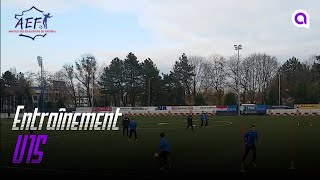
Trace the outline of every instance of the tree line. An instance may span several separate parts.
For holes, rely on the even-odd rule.
[[[182,55],[175,62],[170,73],[161,73],[156,64],[149,58],[139,61],[135,54],[131,52],[123,59],[116,57],[106,67],[99,67],[95,56],[91,54],[84,54],[72,64],[65,64],[58,72],[52,73],[45,72],[46,86],[46,108],[63,107],[81,107],[80,98],[88,98],[87,106],[92,106],[92,90],[94,95],[93,100],[94,106],[148,106],[177,105],[229,105],[237,103],[237,92],[240,91],[241,103],[251,103],[275,105],[291,105],[295,103],[320,103],[320,56],[313,55],[307,60],[301,61],[294,56],[281,65],[276,57],[263,53],[253,53],[243,57],[238,62],[238,56],[225,57],[220,55],[212,55],[208,57]],[[31,87],[40,85],[40,77],[38,72],[16,73],[6,71],[1,76],[1,110],[13,108],[18,104],[25,104],[33,108],[34,104],[33,97],[34,91]]]

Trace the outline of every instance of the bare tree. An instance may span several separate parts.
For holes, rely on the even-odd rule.
[[[89,106],[92,106],[92,102],[91,100],[92,98],[90,90],[92,88],[92,81],[94,82],[96,70],[97,70],[97,65],[96,60],[94,56],[89,54],[85,54],[87,55],[83,55],[82,58],[75,62],[76,66],[76,70],[77,70],[75,74],[76,79],[84,86],[85,92],[89,100]]]
[[[194,101],[198,92],[199,93],[201,90],[201,83],[204,76],[204,70],[205,62],[205,58],[200,56],[189,56],[188,59],[192,67],[193,65],[194,69],[194,73],[192,89],[193,89],[193,95]]]
[[[243,61],[241,61],[239,69],[240,73],[239,74],[239,80],[240,84],[239,85],[241,94],[243,101],[241,102],[248,102],[254,103],[258,101],[262,103],[266,103],[267,90],[272,80],[277,73],[278,69],[278,63],[276,58],[267,54],[253,53],[244,58]],[[237,84],[238,80],[237,73],[237,56],[232,56],[227,63],[228,80],[227,82],[228,86],[235,91],[237,91]]]
[[[60,79],[61,80],[65,82],[66,90],[66,92],[69,96],[74,106],[77,107],[76,93],[75,84],[76,81],[75,76],[74,69],[73,65],[70,65],[66,64],[66,66],[65,64],[61,70],[57,72],[56,77],[57,75]]]
[[[211,71],[209,74],[210,79],[211,83],[210,83],[213,88],[214,88],[216,97],[217,97],[219,106],[221,103],[221,99],[224,94],[224,89],[226,82],[227,75],[226,68],[226,60],[223,56],[217,55],[213,55],[209,57],[209,63],[211,67],[210,69]]]
[[[241,85],[243,88],[248,90],[248,94],[249,100],[252,104],[253,103],[255,102],[255,98],[257,87],[257,71],[258,73],[257,65],[256,60],[257,62],[256,55],[257,54],[252,54],[244,58],[244,60],[241,64],[242,68],[241,67],[243,76],[244,75],[242,78]]]
[[[207,96],[208,98],[208,93],[210,90],[212,86],[211,74],[212,72],[212,65],[210,61],[209,60],[205,60],[203,63],[202,73],[203,71],[202,76],[200,82],[200,87],[202,91],[203,91],[206,96],[206,101],[208,101]]]
[[[40,75],[34,72],[28,71],[25,73],[23,74],[25,74],[25,78],[30,82],[32,86],[39,85],[40,85]]]
[[[277,60],[276,57],[264,54],[259,54],[258,59],[257,66],[259,67],[258,70],[258,85],[259,93],[258,93],[260,101],[264,104],[265,103],[266,103],[267,94],[267,90],[269,87],[273,78],[277,75],[279,65]]]
[[[238,68],[237,70],[238,56],[236,55],[234,55],[230,57],[226,64],[226,72],[227,74],[226,87],[229,88],[233,91],[237,93],[238,92],[238,88],[239,87],[241,91],[240,84],[238,87],[238,73],[237,74]],[[239,71],[240,71],[239,75],[240,77],[239,82],[241,85],[242,76],[243,76],[241,72],[242,72],[241,64],[240,63],[240,67]],[[242,92],[245,93],[245,92],[246,91]]]

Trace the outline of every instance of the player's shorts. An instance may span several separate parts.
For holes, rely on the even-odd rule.
[[[167,160],[168,158],[169,152],[167,151],[160,151],[159,156],[160,159]]]

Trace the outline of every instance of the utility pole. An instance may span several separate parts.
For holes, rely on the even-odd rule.
[[[92,109],[92,113],[94,110],[94,74],[93,63],[93,59],[91,56],[91,64],[92,78],[92,93],[91,91],[92,95],[91,101]]]
[[[278,87],[278,102],[280,107],[281,103],[281,71],[279,68],[279,73],[278,78],[279,76],[278,84],[279,82]]]
[[[147,105],[151,106],[151,79],[155,78],[153,77],[148,79],[149,81],[148,95],[148,100],[149,104]]]

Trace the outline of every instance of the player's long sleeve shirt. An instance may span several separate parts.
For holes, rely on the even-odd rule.
[[[127,128],[128,127],[130,122],[129,118],[124,118],[122,122],[122,126]]]
[[[165,151],[169,152],[169,146],[168,142],[165,138],[161,138],[160,141],[160,151]]]
[[[255,131],[249,131],[244,135],[243,139],[246,145],[250,146],[255,145],[256,141],[258,141],[258,133]]]
[[[200,120],[202,121],[206,120],[206,117],[204,113],[203,112],[200,116]]]
[[[137,123],[135,122],[130,122],[129,127],[129,129],[134,130],[137,128]]]
[[[187,118],[187,122],[188,124],[192,124],[192,116],[188,116]]]

